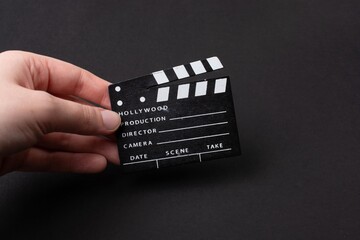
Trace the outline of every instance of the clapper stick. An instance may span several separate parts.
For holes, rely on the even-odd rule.
[[[193,162],[201,162],[213,159],[240,155],[240,147],[231,91],[230,76],[202,80],[190,83],[190,77],[221,69],[223,65],[216,56],[205,59],[181,65],[168,69],[155,72],[151,74],[111,85],[109,87],[112,109],[120,114],[122,118],[122,125],[116,133],[121,164],[123,170],[128,171],[159,168]],[[189,78],[189,82],[179,84],[175,81]]]

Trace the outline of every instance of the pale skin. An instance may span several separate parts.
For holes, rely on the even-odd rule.
[[[120,126],[121,120],[117,113],[110,111],[110,101],[107,88],[110,83],[89,72],[71,64],[52,58],[27,52],[15,51],[7,51],[0,54],[0,175],[14,171],[40,171],[86,173],[94,173],[102,171],[109,162],[116,164],[120,162],[115,141],[104,136],[110,136]],[[80,99],[84,99],[103,107],[96,107]]]

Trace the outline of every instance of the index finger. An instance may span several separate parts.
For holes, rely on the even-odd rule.
[[[26,53],[29,68],[32,69],[32,75],[35,89],[44,90],[50,93],[62,95],[71,95],[76,96],[97,104],[106,108],[110,108],[110,100],[108,91],[108,87],[110,83],[86,70],[69,63],[53,58],[41,55],[30,53]]]

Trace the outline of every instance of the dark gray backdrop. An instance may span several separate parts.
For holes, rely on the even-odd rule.
[[[53,56],[73,63],[89,70],[110,81],[115,82],[186,62],[216,55],[221,58],[225,66],[223,73],[231,76],[243,156],[239,157],[151,172],[122,175],[110,167],[106,172],[96,175],[50,174],[38,173],[13,173],[0,178],[0,239],[7,239],[358,239],[360,232],[360,110],[360,0],[291,1],[287,0],[189,1],[79,1],[75,0],[57,1],[25,1],[1,0],[0,5],[0,50],[21,49]]]

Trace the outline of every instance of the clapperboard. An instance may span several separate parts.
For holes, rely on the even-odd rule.
[[[109,90],[111,100],[112,110],[119,113],[122,119],[122,124],[116,134],[122,170],[127,171],[150,169],[155,169],[192,162],[201,162],[214,159],[240,155],[240,147],[231,90],[230,80],[228,76],[180,84],[178,80],[224,68],[217,56],[166,69],[151,74],[122,82],[110,85]]]

